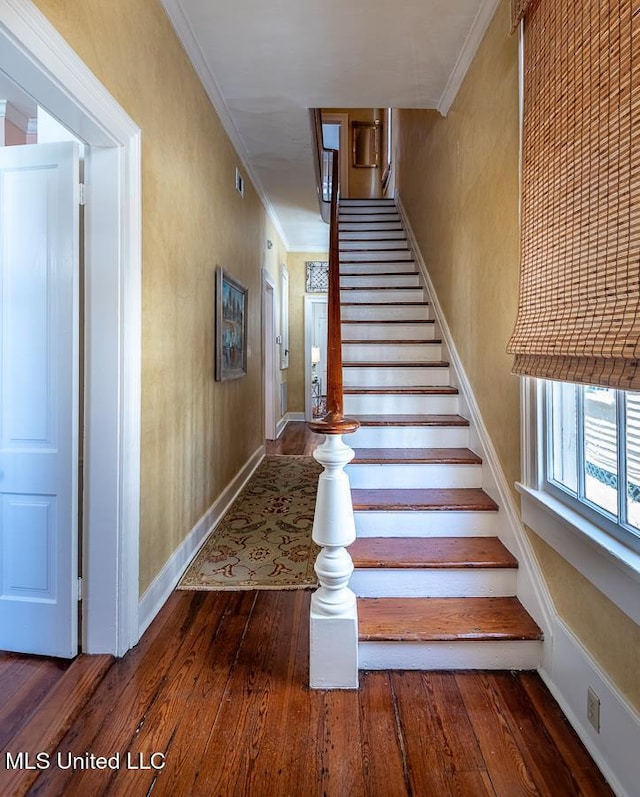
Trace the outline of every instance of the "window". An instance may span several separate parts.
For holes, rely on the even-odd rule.
[[[544,476],[547,489],[630,547],[640,552],[640,393],[562,382],[545,382],[545,410],[546,450]]]

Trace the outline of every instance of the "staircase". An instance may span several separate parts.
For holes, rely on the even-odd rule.
[[[459,412],[459,401],[425,289],[393,200],[345,200],[340,201],[339,228],[344,397],[345,416],[358,418],[361,428],[345,440],[356,452],[348,469],[358,538],[349,549],[355,568],[350,584],[358,599],[359,637],[359,665],[361,669],[441,669],[466,668],[530,669],[539,665],[542,633],[516,597],[518,562],[496,535],[498,506],[484,490],[482,457],[469,448],[470,424]]]

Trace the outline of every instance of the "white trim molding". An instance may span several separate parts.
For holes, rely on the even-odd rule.
[[[552,650],[545,665],[540,671],[541,676],[572,726],[618,797],[633,797],[637,794],[640,781],[640,758],[638,754],[640,735],[640,714],[617,688],[571,630],[560,618],[556,616]],[[600,731],[596,732],[587,719],[587,688],[592,687],[600,700]]]
[[[140,599],[139,606],[139,632],[141,636],[153,621],[206,540],[216,527],[253,474],[264,457],[264,446],[260,446],[240,470],[236,476],[193,527],[187,536],[174,552]]]
[[[287,238],[273,206],[260,180],[251,166],[248,152],[241,136],[232,118],[217,81],[207,61],[190,24],[187,19],[179,0],[161,0],[162,5],[200,80],[223,126],[262,202],[266,211],[287,251],[295,251],[290,249]]]
[[[437,105],[437,109],[442,116],[446,116],[452,105],[463,82],[465,77],[499,4],[499,0],[483,0],[479,8],[472,26],[466,38],[462,49],[443,92]]]
[[[5,119],[21,131],[26,133],[29,125],[29,119],[17,108],[10,102],[4,99],[0,99],[0,118]]]
[[[140,130],[44,16],[30,0],[4,0],[0,5],[0,68],[77,137],[89,144],[86,220],[86,335],[85,392],[86,422],[84,531],[85,535],[83,573],[86,588],[83,621],[83,651],[122,655],[138,641],[138,584],[140,476],[141,309],[141,165]]]

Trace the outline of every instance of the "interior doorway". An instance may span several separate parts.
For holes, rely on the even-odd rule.
[[[263,315],[263,341],[264,363],[263,375],[264,393],[264,424],[266,440],[275,440],[277,436],[276,399],[276,345],[275,289],[275,285],[265,270],[263,274],[263,301],[262,305]]]
[[[140,299],[141,252],[141,206],[140,131],[34,5],[17,0],[6,0],[0,6],[0,70],[74,134],[90,145],[86,162],[87,201],[85,218],[86,285],[85,410],[85,494],[84,513],[86,546],[83,558],[83,651],[122,655],[139,640],[138,583],[141,304]]]

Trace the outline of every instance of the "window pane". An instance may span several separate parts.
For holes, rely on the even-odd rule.
[[[640,529],[640,393],[627,393],[626,400],[626,445],[627,467],[627,520],[630,525]]]
[[[550,382],[550,400],[551,404],[549,449],[551,457],[550,475],[552,480],[562,485],[576,495],[577,490],[576,442],[577,438],[577,390],[574,384],[555,382]]]
[[[584,448],[585,470],[585,495],[587,499],[616,516],[618,515],[617,492],[618,478],[617,451],[616,390],[589,386],[584,388]]]

